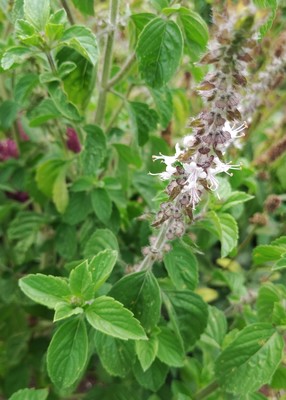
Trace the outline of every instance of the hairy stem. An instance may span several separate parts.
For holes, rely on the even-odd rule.
[[[74,25],[75,23],[72,13],[66,1],[67,0],[61,0],[61,3],[67,14],[68,19],[71,25]]]
[[[126,60],[125,64],[124,64],[119,72],[111,79],[110,80],[107,85],[107,90],[109,89],[118,83],[130,70],[136,58],[135,55],[135,53],[134,53]]]
[[[219,386],[217,382],[218,381],[213,381],[207,386],[195,394],[193,397],[194,400],[201,400],[206,398],[216,390],[217,390]]]
[[[96,112],[95,118],[95,122],[97,125],[101,125],[103,121],[106,104],[106,99],[107,95],[108,87],[107,88],[112,62],[112,57],[115,31],[118,13],[119,11],[119,0],[110,0],[110,22],[111,28],[109,32],[106,40],[104,54],[102,70],[101,75],[99,79],[99,94]]]
[[[56,73],[57,71],[57,69],[51,53],[52,52],[47,51],[46,54],[47,59],[49,63],[51,69],[53,73]]]
[[[157,259],[156,255],[161,251],[167,240],[166,235],[167,230],[171,224],[172,220],[170,219],[163,224],[158,235],[155,243],[151,248],[151,252],[147,255],[145,257],[140,265],[137,270],[138,271],[151,268],[153,264],[156,260]]]

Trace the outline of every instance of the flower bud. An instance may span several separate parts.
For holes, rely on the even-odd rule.
[[[19,157],[19,153],[16,142],[14,140],[10,139],[8,139],[0,141],[0,161],[5,161],[11,158],[17,158]]]
[[[275,195],[271,195],[269,196],[268,196],[264,204],[264,206],[265,210],[269,213],[273,213],[281,204],[281,199],[279,196]]]
[[[268,219],[266,215],[261,213],[255,213],[250,219],[249,217],[249,222],[252,224],[260,226],[264,226],[267,225],[268,221]]]
[[[67,138],[66,142],[67,148],[71,151],[75,153],[79,153],[81,150],[81,145],[78,136],[76,132],[73,128],[69,127],[67,127],[66,134]]]
[[[19,202],[22,203],[27,202],[25,201],[29,200],[29,194],[25,192],[21,191],[16,191],[18,192],[5,192],[5,193],[8,198]]]

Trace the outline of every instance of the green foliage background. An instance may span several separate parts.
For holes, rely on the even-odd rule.
[[[284,348],[286,312],[285,150],[285,62],[278,79],[256,95],[257,107],[253,110],[251,123],[240,148],[230,147],[228,158],[243,166],[231,176],[221,176],[219,197],[211,193],[205,196],[183,238],[175,240],[161,262],[145,270],[135,270],[143,259],[142,251],[156,231],[151,226],[153,216],[166,197],[164,183],[149,174],[163,171],[164,165],[151,162],[154,154],[173,154],[174,144],[190,132],[186,121],[204,108],[195,88],[213,66],[198,64],[214,32],[212,12],[223,12],[225,5],[232,12],[242,7],[241,2],[145,0],[133,0],[129,5],[117,0],[97,2],[90,0],[0,0],[0,98],[0,398],[13,400],[78,399],[122,400],[252,399],[286,398],[286,373]],[[249,82],[242,94],[246,99],[251,86],[272,61],[274,46],[285,46],[286,5],[272,1],[255,1],[260,27],[260,40],[249,69]],[[275,195],[279,203],[274,210],[269,205],[269,195]]]

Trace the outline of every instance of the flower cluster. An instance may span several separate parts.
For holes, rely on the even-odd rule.
[[[255,41],[251,31],[253,20],[252,15],[242,19],[244,22],[237,27],[238,15],[230,17],[226,15],[215,18],[216,32],[216,39],[211,42],[209,52],[202,58],[201,63],[213,64],[213,70],[207,74],[197,90],[206,103],[206,109],[188,123],[193,133],[184,138],[182,149],[177,143],[175,155],[171,156],[160,155],[154,156],[154,160],[161,160],[166,166],[165,172],[158,174],[162,180],[170,180],[166,190],[169,200],[161,205],[160,209],[152,226],[157,227],[167,223],[168,227],[166,235],[168,241],[183,235],[185,230],[184,216],[187,215],[192,221],[193,212],[205,191],[216,191],[219,186],[217,175],[223,172],[229,174],[232,169],[239,169],[241,165],[234,165],[230,162],[225,162],[224,154],[228,146],[237,138],[243,135],[246,124],[241,122],[241,114],[238,108],[240,101],[240,88],[246,85],[247,65],[252,59],[250,54],[255,45]]]
[[[19,157],[19,153],[16,142],[14,140],[10,139],[0,140],[0,161],[5,161],[11,158],[17,158]]]
[[[277,87],[283,80],[285,76],[286,68],[286,35],[284,32],[279,39],[275,47],[272,55],[271,60],[257,75],[257,77],[254,82],[249,84],[246,95],[241,103],[239,108],[241,113],[246,116],[248,122],[251,122],[253,116],[257,110],[262,104],[265,100],[265,95],[271,90]]]

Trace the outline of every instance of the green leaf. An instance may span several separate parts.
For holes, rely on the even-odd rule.
[[[106,249],[114,250],[118,251],[119,249],[117,240],[114,234],[108,229],[97,229],[87,242],[84,248],[84,257],[88,258],[93,256],[102,251]]]
[[[220,383],[227,391],[241,395],[258,390],[263,385],[269,383],[282,358],[284,344],[283,339],[270,324],[261,323],[253,324],[246,327],[240,332],[226,349],[221,353],[216,362],[216,373]]]
[[[156,15],[151,13],[139,13],[137,14],[132,14],[130,17],[131,25],[130,23],[129,28],[134,29],[135,42],[136,44],[139,35],[144,28],[152,19],[156,18]]]
[[[281,301],[286,298],[286,292],[282,289],[280,285],[275,285],[269,282],[270,283],[266,283],[259,288],[257,300],[256,304],[259,321],[264,322],[268,322],[271,320],[275,304]]]
[[[258,6],[258,7],[265,8],[275,8],[277,5],[277,0],[254,0],[254,4]]]
[[[125,194],[122,188],[122,184],[116,178],[112,177],[107,177],[105,178],[104,179],[104,186],[107,191],[110,198],[116,205],[119,208],[125,208],[127,203],[127,199]]]
[[[68,99],[66,95],[59,85],[58,82],[52,82],[48,84],[49,95],[50,94],[55,106],[62,116],[72,121],[78,122],[81,121],[82,117],[80,115],[78,110],[75,105],[68,101]]]
[[[158,183],[154,182],[154,177],[151,176],[146,174],[146,172],[140,171],[135,171],[133,175],[133,184],[136,189],[147,203],[149,208],[152,209],[154,208],[153,199],[158,193],[159,190],[163,190],[163,187],[160,181],[158,179]]]
[[[51,341],[47,353],[47,363],[48,373],[53,383],[59,388],[64,389],[69,387],[75,383],[80,377],[86,365],[88,354],[88,340],[85,322],[81,319],[77,318],[73,318],[66,321],[58,328]]]
[[[249,201],[255,197],[244,192],[236,191],[234,192],[232,192],[230,196],[225,200],[221,208],[221,212],[222,210],[223,212],[232,207],[245,202]]]
[[[76,252],[77,246],[77,232],[74,226],[72,226],[65,224],[61,224],[57,226],[57,228],[55,240],[55,247],[60,256],[67,260],[70,260],[74,258]]]
[[[152,5],[157,11],[161,11],[164,8],[169,6],[170,1],[168,0],[149,0]]]
[[[109,293],[113,297],[124,304],[124,306],[132,311],[137,319],[139,320],[146,331],[151,331],[157,324],[160,318],[161,310],[161,297],[159,285],[155,277],[151,271],[143,271],[136,273],[130,274],[117,281]]]
[[[153,110],[149,108],[147,104],[138,102],[129,102],[131,112],[131,116],[134,122],[135,127],[136,131],[136,136],[139,146],[143,146],[148,141],[149,137],[149,132],[150,132],[156,129],[158,121],[158,117],[157,113]]]
[[[84,175],[90,175],[97,176],[99,167],[100,167],[107,153],[106,143],[106,139],[104,134],[100,127],[93,125],[87,125],[84,129],[87,134],[84,146],[84,150],[81,154],[82,158],[83,170]]]
[[[272,315],[272,321],[275,326],[286,326],[286,311],[284,305],[280,303],[274,303],[274,305]]]
[[[50,0],[24,0],[24,13],[25,17],[30,23],[36,27],[38,31],[44,31],[45,27],[46,24],[49,18],[50,12]]]
[[[65,30],[60,43],[58,44],[61,46],[66,46],[71,48],[75,50],[89,61],[94,67],[97,63],[99,54],[96,36],[92,32],[91,30],[83,26],[74,25]]]
[[[130,164],[134,165],[135,167],[140,168],[142,164],[142,160],[137,150],[133,149],[129,146],[119,143],[113,144],[113,145],[116,149],[120,158],[129,165]]]
[[[151,390],[157,392],[164,383],[166,379],[168,371],[168,366],[156,359],[149,369],[144,372],[138,360],[133,367],[133,370],[135,377],[138,382],[143,388]]]
[[[269,245],[258,245],[253,251],[253,258],[254,262],[256,265],[261,264],[268,262],[275,261],[279,260],[283,253],[285,253],[285,248],[279,246]]]
[[[67,14],[64,8],[61,8],[51,15],[49,19],[49,23],[56,25],[64,25],[66,24],[68,20],[67,19]]]
[[[179,331],[187,348],[190,346],[194,345],[206,328],[208,319],[208,310],[207,305],[200,296],[188,290],[180,291],[169,290],[165,292],[164,301],[168,311],[169,316],[178,334]]]
[[[170,366],[181,368],[184,364],[184,357],[185,359],[184,349],[181,341],[176,334],[166,327],[160,327],[161,331],[157,337],[158,341],[158,349],[157,356],[159,360]]]
[[[280,366],[276,371],[273,376],[272,379],[270,386],[275,389],[277,390],[286,389],[286,370],[285,366]]]
[[[107,249],[100,252],[94,257],[92,259],[89,263],[88,268],[92,276],[93,286],[94,290],[96,290],[107,280],[111,273],[113,269],[117,259],[118,254],[117,251]]]
[[[35,213],[31,211],[22,211],[17,214],[15,219],[10,223],[8,230],[8,236],[9,240],[21,239],[24,237],[38,232],[41,227],[46,224],[48,220],[44,215]]]
[[[183,43],[182,34],[179,27],[174,21],[162,19],[158,17],[150,21],[144,28],[139,37],[136,49],[136,53],[139,64],[139,69],[143,78],[150,87],[159,88],[165,85],[173,76],[179,65],[182,54]]]
[[[147,340],[149,341],[136,341],[135,344],[135,348],[137,356],[140,362],[142,368],[144,372],[149,368],[154,361],[157,355],[158,349],[158,341],[157,336],[153,335]]]
[[[106,224],[109,220],[111,216],[112,210],[112,203],[108,195],[107,191],[103,188],[97,188],[91,192],[91,201],[93,209],[96,215],[100,221]]]
[[[46,26],[45,31],[47,37],[51,42],[56,41],[61,39],[63,35],[65,27],[65,23],[55,23],[51,22],[51,17],[50,19]],[[60,10],[57,12],[66,16],[64,10]]]
[[[215,348],[220,349],[223,343],[223,340],[227,332],[227,321],[225,316],[223,312],[217,308],[209,306],[208,308],[209,312],[208,324],[203,334],[202,335],[200,340],[204,343]]]
[[[24,277],[19,280],[19,285],[22,291],[30,298],[34,301],[45,306],[49,308],[55,308],[56,304],[63,301],[70,296],[70,291],[67,283],[64,278],[57,277],[49,275],[36,274],[34,275],[28,275]]]
[[[176,242],[173,246],[172,250],[164,255],[164,263],[167,270],[168,274],[176,288],[180,290],[189,289],[194,290],[198,283],[198,266],[197,261],[191,250],[185,246],[180,243]]]
[[[48,120],[60,118],[61,114],[56,107],[54,103],[51,99],[45,99],[39,103],[28,115],[30,122],[30,126],[32,127],[36,127],[41,125],[48,121]]]
[[[63,216],[63,221],[71,225],[75,225],[85,220],[87,216],[92,210],[91,205],[90,198],[89,194],[88,194],[84,192],[79,192],[77,193],[72,193],[70,197],[69,203],[64,215]]]
[[[78,67],[77,66],[74,62],[69,61],[65,61],[59,66],[58,71],[59,76],[63,79]]]
[[[13,124],[17,117],[18,109],[19,108],[18,103],[15,102],[11,100],[5,100],[7,101],[3,101],[0,107],[0,128],[5,131],[11,128]]]
[[[89,270],[87,261],[84,261],[72,270],[69,277],[69,283],[70,289],[72,294],[84,300],[90,300],[93,296],[94,290],[91,272]]]
[[[56,54],[57,65],[59,66],[58,73],[63,81],[65,91],[70,101],[77,106],[79,110],[85,110],[89,103],[94,88],[96,75],[96,68],[93,67],[92,63],[76,51],[67,47],[65,47]],[[77,68],[71,69],[71,64]],[[67,62],[69,65],[69,70],[67,67]]]
[[[25,47],[17,46],[13,46],[15,47],[11,47],[6,51],[5,51],[1,59],[1,65],[4,70],[8,70],[9,69],[16,64],[22,64],[27,58],[31,56],[31,51],[29,48]]]
[[[277,0],[255,0],[254,2],[258,7],[263,8],[269,8],[270,10],[270,15],[266,21],[261,25],[259,29],[260,33],[262,39],[270,28],[271,28],[277,12],[278,4]]]
[[[284,253],[282,258],[275,263],[274,265],[271,269],[272,271],[284,269],[286,268],[286,260],[285,253]]]
[[[42,42],[42,38],[41,37],[32,24],[31,24],[25,20],[20,19],[16,21],[15,28],[16,36],[19,41],[23,44],[27,45],[28,46],[41,46]]]
[[[74,5],[81,13],[85,15],[89,15],[93,16],[94,14],[94,0],[72,0]]]
[[[66,303],[62,302],[64,303],[58,303],[55,308],[55,312],[53,322],[68,318],[74,315],[82,314],[85,311],[80,307],[74,307],[73,305]]]
[[[94,300],[93,304],[86,309],[86,316],[88,321],[93,327],[101,332],[114,337],[124,340],[132,339],[136,340],[141,339],[146,339],[145,333],[138,320],[133,317],[133,313],[127,309],[120,303],[112,298],[107,296],[102,296]]]
[[[286,252],[286,236],[282,236],[278,238],[271,242],[271,245],[278,246],[284,248]]]
[[[132,341],[125,341],[109,336],[97,331],[95,335],[95,344],[97,353],[103,366],[111,376],[118,376],[124,378],[130,371],[134,362],[135,362],[134,345]]]
[[[57,179],[62,173],[62,171],[66,171],[66,161],[59,159],[51,159],[46,161],[39,165],[36,171],[36,181],[39,189],[48,197],[52,198],[54,195],[53,191],[54,189],[54,185]],[[58,187],[57,190],[61,190]]]
[[[198,13],[183,7],[178,10],[179,14],[179,21],[182,28],[185,41],[185,47],[187,52],[190,56],[192,61],[197,61],[200,59],[201,55],[206,49],[209,37],[207,24],[205,22]]]
[[[39,77],[37,74],[31,73],[27,73],[18,80],[15,86],[14,92],[14,96],[15,102],[16,100],[18,104],[21,104],[27,99],[34,88],[38,83],[39,81]]]
[[[160,119],[160,123],[163,129],[167,128],[172,118],[173,112],[173,103],[171,91],[166,87],[164,87],[160,89],[152,89],[151,92],[152,95],[156,106],[156,109]]]
[[[34,389],[30,389],[26,388],[28,389],[22,389],[13,394],[9,399],[10,400],[46,400],[48,396],[48,389],[37,389],[39,390]]]
[[[223,258],[227,256],[237,245],[238,237],[238,227],[234,217],[229,214],[217,214],[212,211],[208,213],[209,217],[214,224],[216,228],[216,230],[221,242],[221,257]]]
[[[24,16],[24,0],[15,0],[13,6],[12,10],[10,15],[13,22],[14,23],[15,23],[17,19],[25,17]]]
[[[65,10],[64,9],[60,9],[55,13],[51,15],[48,22],[45,27],[45,32],[48,39],[53,42],[54,41],[60,40],[62,38],[66,23],[67,23],[67,15]]]
[[[62,214],[64,213],[68,205],[69,199],[69,195],[67,187],[66,178],[66,169],[62,168],[59,174],[56,178],[53,185],[53,201],[55,204],[57,211]]]

